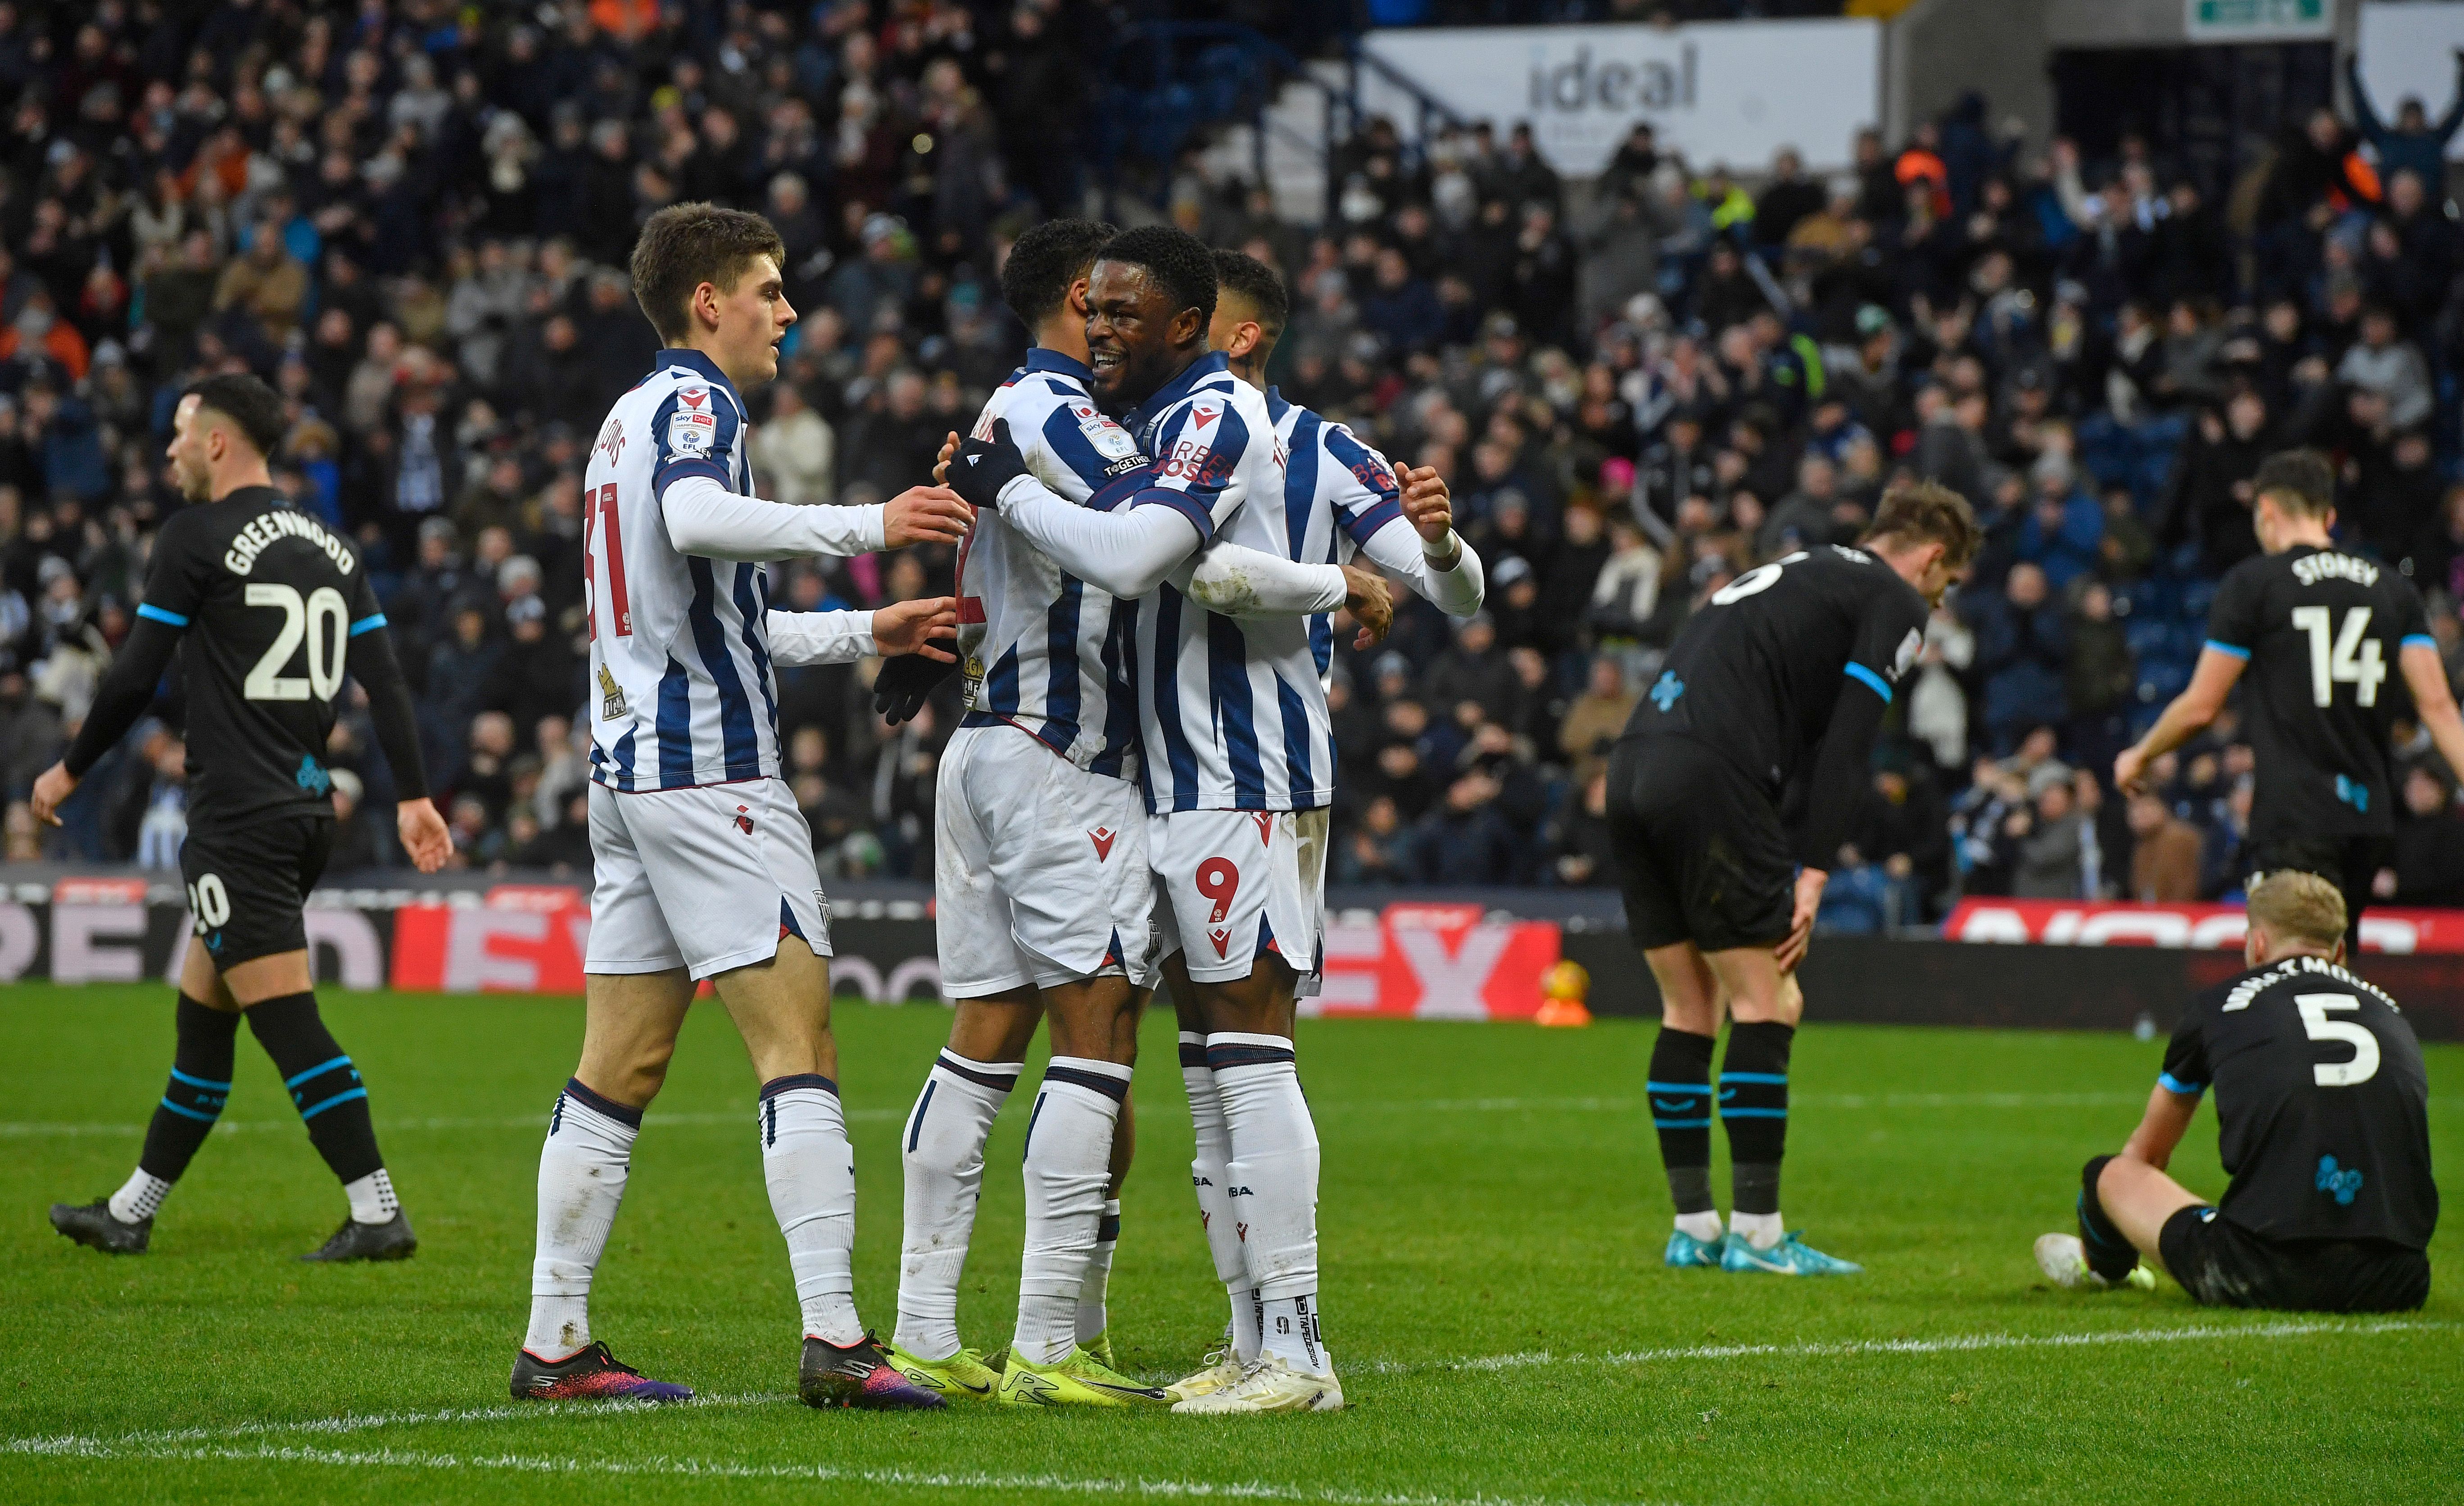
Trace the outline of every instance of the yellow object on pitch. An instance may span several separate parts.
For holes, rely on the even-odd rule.
[[[1555,963],[1542,976],[1544,1002],[1534,1017],[1535,1024],[1551,1027],[1586,1026],[1594,1019],[1585,1003],[1590,980],[1588,972],[1579,963],[1567,959]]]

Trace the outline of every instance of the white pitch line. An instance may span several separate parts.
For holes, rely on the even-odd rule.
[[[1673,1362],[1770,1358],[1816,1358],[1871,1355],[1922,1355],[2012,1349],[2060,1348],[2116,1344],[2287,1339],[2316,1336],[2370,1336],[2384,1333],[2443,1331],[2457,1325],[2442,1320],[2388,1320],[2365,1321],[2287,1320],[2233,1326],[2218,1324],[2047,1335],[1980,1334],[1930,1339],[1901,1339],[1783,1344],[1738,1344],[1676,1347],[1590,1355],[1538,1351],[1432,1362],[1373,1362],[1356,1367],[1372,1374],[1407,1374],[1447,1370],[1499,1370],[1558,1364],[1633,1366]]]
[[[1565,1506],[1566,1498],[1431,1495],[1389,1493],[1359,1493],[1266,1483],[1124,1477],[1082,1478],[1051,1473],[1006,1474],[984,1472],[919,1472],[792,1464],[757,1464],[660,1456],[637,1460],[589,1460],[510,1454],[471,1455],[388,1449],[355,1451],[261,1445],[254,1449],[175,1447],[121,1448],[99,1443],[58,1452],[77,1458],[316,1464],[349,1469],[392,1468],[448,1472],[498,1471],[570,1476],[613,1475],[857,1484],[904,1489],[971,1492],[1047,1492],[1087,1495],[1296,1502],[1318,1506]]]

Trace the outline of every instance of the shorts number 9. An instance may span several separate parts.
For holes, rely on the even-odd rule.
[[[1240,877],[1237,865],[1220,856],[1206,859],[1196,870],[1195,886],[1200,895],[1212,902],[1209,925],[1221,924],[1225,918],[1239,887]]]

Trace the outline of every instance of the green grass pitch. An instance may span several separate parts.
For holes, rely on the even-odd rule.
[[[1300,1056],[1323,1141],[1324,1313],[1353,1409],[1340,1415],[1226,1420],[1143,1414],[818,1414],[793,1402],[797,1309],[759,1170],[750,1067],[720,1011],[694,1009],[665,1096],[649,1112],[625,1209],[597,1284],[594,1321],[622,1356],[709,1399],[671,1410],[515,1408],[503,1389],[525,1313],[537,1151],[547,1107],[574,1059],[582,1021],[575,1002],[328,994],[325,1012],[366,1075],[389,1164],[424,1243],[407,1265],[325,1270],[294,1264],[343,1213],[267,1062],[244,1035],[231,1110],[159,1220],[151,1255],[109,1260],[51,1233],[45,1204],[91,1198],[124,1178],[169,1059],[166,991],[14,985],[0,993],[0,1501],[539,1500],[546,1491],[632,1501],[813,1500],[816,1488],[887,1501],[1208,1498],[1300,1502],[1941,1500],[2453,1500],[2464,1457],[2464,1326],[2453,1216],[2433,1251],[2441,1284],[2425,1312],[2387,1322],[2198,1311],[2177,1290],[2091,1297],[2042,1289],[2029,1242],[2067,1222],[2079,1164],[2133,1124],[2162,1047],[2111,1037],[1813,1026],[1798,1041],[1785,1208],[1818,1246],[1865,1262],[1868,1276],[1828,1283],[1661,1269],[1667,1208],[1641,1095],[1651,1027],[1608,1021],[1587,1031],[1366,1021],[1306,1023]],[[1151,1019],[1135,1090],[1139,1147],[1111,1302],[1123,1367],[1158,1378],[1192,1366],[1223,1320],[1185,1179],[1190,1144],[1169,1018]],[[940,1009],[843,1007],[837,1023],[859,1173],[858,1300],[870,1322],[892,1322],[900,1204],[896,1130],[947,1025]],[[1004,1342],[1014,1312],[1023,1093],[997,1128],[961,1318],[971,1342]],[[2430,1053],[2438,1164],[2464,1165],[2464,1048]],[[2211,1118],[2202,1113],[2177,1169],[2193,1188],[2220,1192]]]

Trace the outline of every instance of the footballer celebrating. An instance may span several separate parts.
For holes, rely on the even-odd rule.
[[[591,731],[589,816],[594,875],[582,1059],[556,1102],[540,1161],[531,1320],[510,1380],[515,1398],[683,1399],[692,1392],[621,1365],[590,1330],[587,1292],[620,1204],[644,1107],[657,1092],[697,982],[708,978],[742,1037],[761,1085],[754,1118],[770,1199],[787,1246],[803,1320],[799,1393],[812,1407],[940,1408],[942,1401],[901,1378],[860,1324],[852,1295],[853,1179],[828,1018],[828,920],[805,821],[781,778],[766,560],[959,540],[968,509],[949,491],[919,488],[875,507],[789,506],[753,496],[742,391],[776,377],[779,342],[797,316],[784,295],[780,235],[759,216],[698,203],[663,208],[645,224],[630,259],[635,297],[666,344],[649,374],[614,404],[593,446],[584,480]],[[918,601],[872,615],[869,625],[791,620],[798,646],[811,659],[914,650],[952,617],[946,601]]]
[[[996,513],[979,513],[960,558],[959,614],[967,710],[940,763],[935,816],[937,932],[944,993],[957,1002],[949,1043],[927,1078],[904,1132],[907,1211],[894,1362],[916,1384],[949,1396],[997,1396],[1007,1405],[1122,1405],[1169,1399],[1111,1370],[1103,1291],[1119,1228],[1118,1184],[1131,1151],[1127,1102],[1142,982],[1150,977],[1152,884],[1139,791],[1137,697],[1130,679],[1132,606],[1060,566]],[[1101,511],[1133,496],[1152,480],[1144,454],[1091,397],[1086,334],[1088,278],[1112,227],[1063,219],[1026,231],[1003,265],[1003,297],[1037,338],[1024,363],[986,404],[976,436],[1011,435],[1025,469],[1072,504]],[[1026,1231],[1017,1330],[1000,1375],[958,1340],[956,1303],[980,1187],[982,1146],[1041,1019],[1050,1020],[1053,1056],[1036,1098],[1024,1159]],[[1341,571],[1305,568],[1216,539],[1182,574],[1202,600],[1236,578],[1248,596],[1309,604],[1353,593]],[[886,671],[875,697],[891,720],[903,719],[942,666],[922,663]]]
[[[2257,762],[2245,871],[2253,877],[2284,868],[2314,873],[2336,884],[2344,899],[2348,946],[2358,948],[2361,912],[2391,849],[2390,730],[2405,698],[2385,691],[2389,644],[2418,720],[2452,771],[2464,775],[2464,728],[2416,588],[2393,569],[2334,548],[2333,469],[2317,451],[2294,450],[2269,457],[2253,477],[2253,524],[2262,551],[2227,574],[2210,612],[2209,636],[2189,685],[2140,741],[2116,758],[2114,781],[2128,793],[2144,789],[2147,765],[2210,724],[2247,674],[2245,723]]]
[[[2332,881],[2296,868],[2267,874],[2249,890],[2243,973],[2198,994],[2171,1039],[2142,1122],[2120,1153],[2088,1160],[2077,1206],[2080,1233],[2041,1235],[2035,1248],[2041,1270],[2062,1287],[2152,1287],[2141,1255],[2156,1260],[2202,1305],[2345,1312],[2394,1312],[2421,1307],[2430,1290],[2429,1244],[2438,1216],[2438,1195],[2431,1174],[2426,1070],[2417,1039],[2392,998],[2343,967],[2347,928],[2342,898]],[[2213,1089],[2221,1162],[2232,1182],[2214,1205],[2176,1183],[2166,1170],[2204,1095]]]
[[[1966,499],[1932,483],[1887,491],[1860,545],[1797,552],[1737,576],[1689,619],[1611,754],[1607,818],[1632,940],[1642,950],[1662,996],[1662,1025],[1650,1059],[1647,1092],[1676,1212],[1666,1264],[1787,1275],[1853,1275],[1862,1268],[1817,1252],[1785,1229],[1778,1205],[1793,1036],[1805,1005],[1794,969],[1805,954],[1823,885],[1867,779],[1871,749],[1901,677],[1915,664],[1930,609],[1966,571],[1981,536]],[[1715,1100],[1730,1146],[1733,1175],[1732,1221],[1724,1235],[1709,1187],[1712,1057],[1723,1013],[1732,1021]],[[1809,789],[1809,810],[1793,842],[1781,824],[1781,795],[1801,775]]]
[[[343,1185],[350,1211],[312,1261],[401,1259],[417,1247],[379,1151],[363,1076],[319,1018],[302,906],[326,863],[336,825],[326,751],[345,673],[360,682],[400,797],[396,818],[401,841],[422,872],[436,872],[452,850],[448,827],[428,797],[411,701],[392,650],[386,621],[354,549],[273,488],[267,463],[286,432],[282,399],[251,375],[216,375],[193,384],[176,404],[168,458],[187,506],[167,518],[158,536],[138,618],[64,758],[39,776],[31,797],[34,815],[56,825],[58,805],[143,714],[181,645],[187,702],[188,832],[179,853],[194,930],[180,971],[173,1066],[130,1180],[109,1197],[86,1206],[54,1205],[50,1219],[63,1235],[108,1253],[144,1253],[158,1208],[216,1124],[232,1086],[236,1032],[242,1015],[282,1076],[315,1146]]]
[[[1319,967],[1321,879],[1333,766],[1328,714],[1305,616],[1239,619],[1211,609],[1170,578],[1219,534],[1258,553],[1291,560],[1282,461],[1263,394],[1236,379],[1207,338],[1219,293],[1212,252],[1193,235],[1148,226],[1110,242],[1089,279],[1087,337],[1096,395],[1156,465],[1144,486],[1110,512],[1078,507],[1042,486],[1005,437],[969,441],[949,469],[953,486],[978,507],[998,504],[1003,518],[1069,572],[1136,604],[1131,630],[1144,753],[1139,767],[1162,951],[1181,951],[1208,1027],[1205,1046],[1229,1139],[1228,1173],[1244,1204],[1244,1263],[1264,1309],[1265,1346],[1239,1385],[1175,1403],[1183,1411],[1251,1412],[1340,1408],[1343,1392],[1318,1333],[1315,1212],[1319,1146],[1297,1078],[1292,1036],[1296,986]],[[1343,601],[1349,577],[1337,570],[1305,612],[1329,611]],[[1380,581],[1375,585],[1374,634],[1390,616]]]
[[[1479,611],[1485,594],[1482,561],[1453,531],[1448,488],[1433,469],[1421,468],[1401,476],[1345,426],[1287,401],[1265,382],[1265,371],[1289,316],[1287,292],[1276,270],[1241,251],[1214,251],[1219,287],[1208,340],[1239,380],[1263,392],[1286,463],[1283,511],[1298,557],[1344,563],[1362,554],[1453,617]],[[1201,1369],[1166,1388],[1177,1401],[1236,1386],[1261,1351],[1263,1306],[1249,1282],[1240,1211],[1232,1205],[1228,1137],[1206,1047],[1206,1024],[1186,970],[1186,952],[1176,949],[1165,965],[1178,1014],[1180,1063],[1197,1140],[1191,1176],[1216,1273],[1226,1288],[1230,1316],[1225,1345]],[[1332,631],[1329,617],[1311,618],[1309,640],[1321,684],[1331,667]]]

